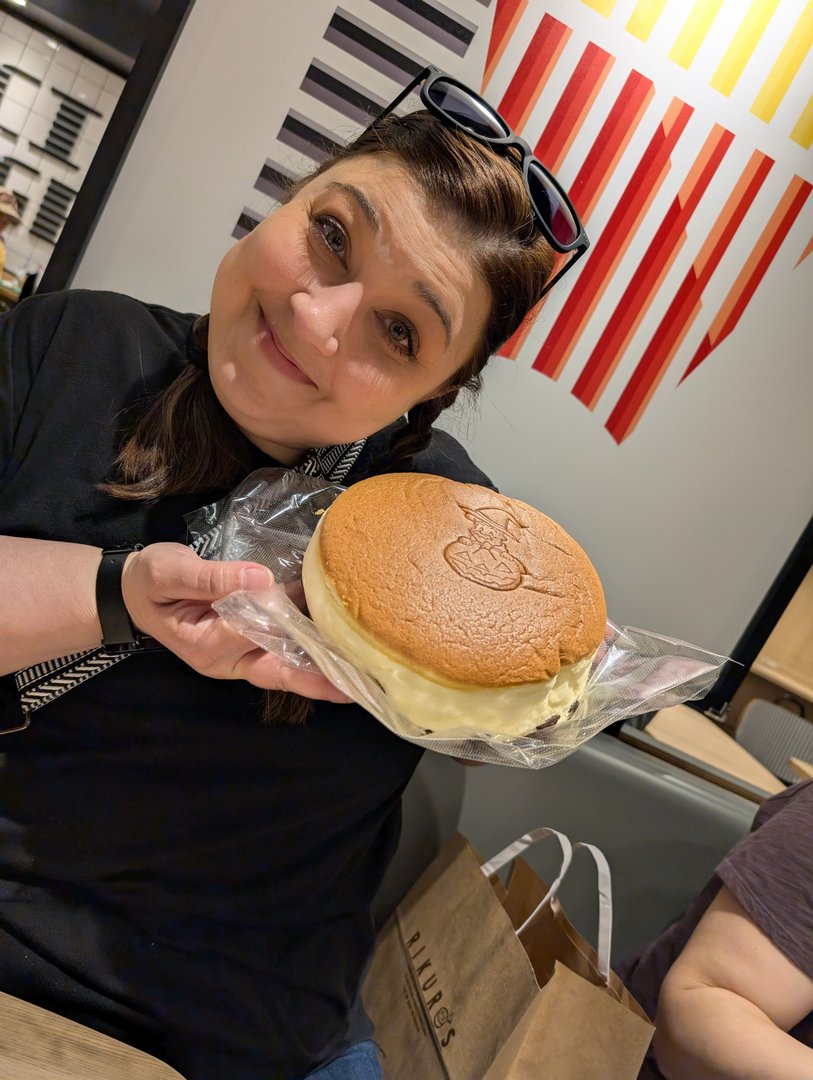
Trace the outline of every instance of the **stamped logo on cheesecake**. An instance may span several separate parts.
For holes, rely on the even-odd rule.
[[[509,540],[518,540],[522,526],[511,514],[500,508],[488,507],[472,509],[458,503],[465,518],[471,523],[467,532],[459,537],[445,548],[444,557],[453,570],[462,577],[489,588],[506,591],[518,588],[522,583],[527,568],[508,550]]]

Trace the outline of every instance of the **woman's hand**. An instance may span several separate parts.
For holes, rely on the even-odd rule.
[[[280,658],[260,648],[228,626],[211,607],[212,603],[237,590],[263,590],[274,584],[269,569],[255,563],[204,560],[182,544],[155,543],[127,557],[122,576],[122,594],[132,621],[139,630],[159,641],[195,670],[211,678],[245,680],[259,687],[293,692],[306,697],[341,702],[350,701],[322,675],[291,668]]]

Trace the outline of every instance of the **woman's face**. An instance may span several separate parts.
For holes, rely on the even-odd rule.
[[[230,250],[218,269],[212,295],[209,335],[209,366],[213,387],[223,407],[251,442],[284,464],[293,464],[309,447],[356,441],[384,427],[420,401],[433,397],[468,360],[481,336],[490,306],[489,292],[454,235],[428,212],[401,165],[378,155],[339,163],[311,182]]]

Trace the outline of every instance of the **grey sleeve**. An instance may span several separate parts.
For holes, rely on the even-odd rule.
[[[717,869],[718,875],[762,932],[808,977],[813,978],[813,782],[806,781],[775,797],[781,808],[733,848]]]

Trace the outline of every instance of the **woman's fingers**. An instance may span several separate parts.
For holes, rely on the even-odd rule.
[[[347,703],[353,700],[339,690],[322,674],[295,668],[285,663],[281,658],[257,648],[243,655],[235,666],[235,677],[243,679],[263,689],[276,689],[291,692],[308,698],[328,700],[339,703]]]
[[[238,590],[260,591],[273,585],[273,577],[267,568],[248,562],[220,562],[204,560],[181,544],[162,543],[151,545],[128,557],[122,578],[122,594],[133,622],[143,632],[158,640],[193,668],[208,677],[223,679],[244,679],[261,688],[290,691],[307,697],[342,702],[350,701],[321,674],[291,667],[280,657],[259,648],[225,623],[212,608],[212,603]]]
[[[157,543],[129,556],[125,565],[122,581],[123,594],[129,609],[131,598],[137,607],[139,598],[134,591],[142,592],[148,600],[155,603],[195,600],[210,603],[240,589],[256,590],[270,587],[274,582],[271,571],[259,564],[245,561],[211,561],[202,559],[183,544]]]

